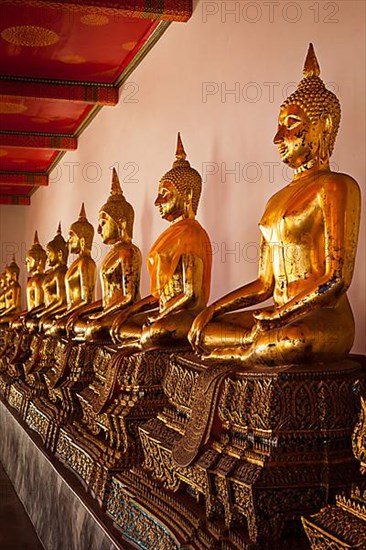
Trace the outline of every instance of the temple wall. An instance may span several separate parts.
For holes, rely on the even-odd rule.
[[[14,250],[22,260],[37,228],[42,245],[53,237],[60,219],[66,235],[68,225],[78,217],[81,201],[85,202],[88,217],[96,226],[98,209],[105,201],[109,192],[112,166],[118,167],[126,196],[135,208],[135,241],[145,257],[153,241],[166,226],[153,205],[159,179],[171,167],[175,152],[176,134],[180,129],[190,163],[203,174],[203,192],[198,216],[212,238],[214,247],[212,301],[256,276],[259,236],[258,223],[268,198],[289,181],[290,174],[280,162],[277,149],[272,143],[280,104],[301,77],[303,64],[309,41],[313,42],[322,70],[321,77],[339,97],[342,107],[342,122],[333,157],[333,169],[352,175],[359,183],[365,197],[365,72],[365,3],[357,1],[315,2],[202,2],[195,4],[194,15],[188,24],[173,24],[133,74],[121,94],[119,106],[112,108],[105,107],[82,135],[76,152],[66,154],[52,175],[49,187],[39,189],[33,197],[31,207],[0,206],[1,269]],[[349,293],[356,320],[357,332],[354,352],[365,353],[366,249],[364,209],[354,279]],[[97,235],[93,253],[99,264],[106,251]],[[144,268],[141,293],[148,293],[148,278]]]

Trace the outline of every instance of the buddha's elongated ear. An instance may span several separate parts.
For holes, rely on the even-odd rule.
[[[324,164],[325,163],[329,162],[329,160],[331,153],[330,149],[331,147],[330,139],[332,134],[333,126],[333,121],[331,115],[328,113],[322,113],[320,118],[321,126],[320,143],[319,150],[320,162]]]
[[[81,237],[79,241],[80,243],[80,247],[82,253],[85,249],[85,244],[86,242],[85,237]]]
[[[184,206],[185,215],[189,218],[193,219],[195,218],[195,214],[193,208],[193,191],[191,188],[190,190],[185,201]]]
[[[121,236],[125,234],[126,233],[127,221],[125,218],[120,218],[120,220],[118,222],[119,233]]]

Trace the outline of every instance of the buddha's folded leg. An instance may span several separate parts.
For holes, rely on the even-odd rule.
[[[46,317],[45,319],[40,322],[42,332],[49,334],[53,329],[55,322],[54,318],[50,317]]]
[[[87,341],[98,342],[102,343],[105,342],[111,342],[110,330],[117,313],[113,312],[105,315],[99,319],[88,321],[85,332],[85,338]]]
[[[241,357],[243,361],[253,362],[269,365],[282,365],[320,359],[325,357],[329,358],[346,355],[350,350],[354,341],[353,319],[351,310],[346,307],[326,308],[314,311],[285,326],[259,334],[255,341],[250,348],[242,353]]]
[[[147,321],[149,313],[144,312],[132,316],[128,318],[126,322],[120,324],[118,328],[118,340],[122,346],[132,341],[136,341],[140,342],[142,331],[142,327]]]
[[[161,347],[189,346],[187,338],[188,333],[197,314],[189,311],[181,311],[156,321],[150,325],[143,328],[141,338],[141,344],[143,349],[155,349]]]
[[[24,326],[23,325],[23,321],[24,317],[23,316],[19,316],[21,317],[18,317],[14,320],[13,320],[11,324],[11,328],[14,330],[19,331],[23,330]]]
[[[44,325],[44,329],[45,333],[47,330],[47,335],[58,337],[65,336],[66,334],[66,328],[67,320],[69,320],[65,317],[66,318],[58,319],[59,320],[53,322],[50,326],[46,325]]]
[[[0,317],[0,324],[1,328],[6,328],[12,321],[13,317],[11,316],[2,316],[4,317]]]
[[[38,330],[39,322],[37,318],[35,317],[33,318],[31,318],[26,321],[26,327],[29,332],[37,332]]]
[[[233,355],[240,354],[242,348],[252,343],[251,337],[252,329],[255,324],[252,311],[241,312],[226,314],[218,317],[206,326],[202,333],[201,346],[207,353],[207,357],[214,358],[225,358],[228,354],[232,359]]]
[[[88,321],[87,317],[81,317],[73,324],[72,331],[74,335],[78,338],[84,338],[87,327],[87,321]]]

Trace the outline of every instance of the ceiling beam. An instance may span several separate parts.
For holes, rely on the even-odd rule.
[[[0,147],[15,147],[37,149],[49,149],[63,151],[71,151],[77,149],[77,138],[70,136],[62,136],[49,134],[29,133],[21,134],[9,132],[0,132]]]
[[[30,201],[31,201],[30,197],[25,195],[2,195],[1,192],[1,186],[0,188],[0,205],[30,205]]]
[[[1,90],[0,101],[2,96],[11,96],[33,98],[38,99],[42,98],[51,100],[79,102],[90,104],[95,104],[107,106],[113,106],[117,105],[119,97],[119,88],[111,85],[80,83],[73,83],[40,79],[33,79],[0,76]]]
[[[32,6],[39,7],[53,7],[59,9],[66,9],[72,11],[84,11],[91,8],[93,14],[110,15],[117,15],[126,17],[147,18],[171,21],[185,22],[189,20],[193,11],[193,5],[192,0],[80,0],[76,1],[70,0],[32,0]],[[12,4],[29,4],[29,0],[13,0]],[[0,0],[0,4],[5,2]]]
[[[1,191],[1,185],[14,186],[20,185],[41,186],[47,186],[49,182],[49,176],[45,174],[19,173],[0,172],[0,193]]]

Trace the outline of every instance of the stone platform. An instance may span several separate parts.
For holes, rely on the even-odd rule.
[[[75,479],[59,464],[55,461],[39,446],[39,442],[16,416],[0,401],[0,460],[31,520],[39,538],[45,548],[51,550],[113,550],[130,548],[129,544],[121,540],[121,536],[114,528],[112,523],[99,511],[97,506],[84,492]]]
[[[144,467],[163,488],[156,497],[157,506],[169,502],[170,513],[180,514],[181,507],[179,494],[189,493],[205,510],[206,518],[217,525],[221,523],[234,535],[229,538],[230,548],[267,548],[277,544],[280,549],[287,526],[292,522],[299,523],[300,515],[313,513],[332,500],[338,492],[348,489],[359,479],[358,465],[352,453],[351,437],[360,407],[354,391],[357,383],[365,391],[365,375],[364,360],[360,361],[355,357],[332,363],[322,363],[300,366],[238,368],[238,365],[208,365],[194,358],[176,356],[171,362],[164,380],[164,389],[171,405],[140,428],[140,435],[145,455]],[[249,535],[248,541],[234,539],[247,530]],[[223,540],[226,535],[223,527],[214,540]],[[181,520],[180,527],[188,524]],[[151,483],[145,474],[144,480]]]

